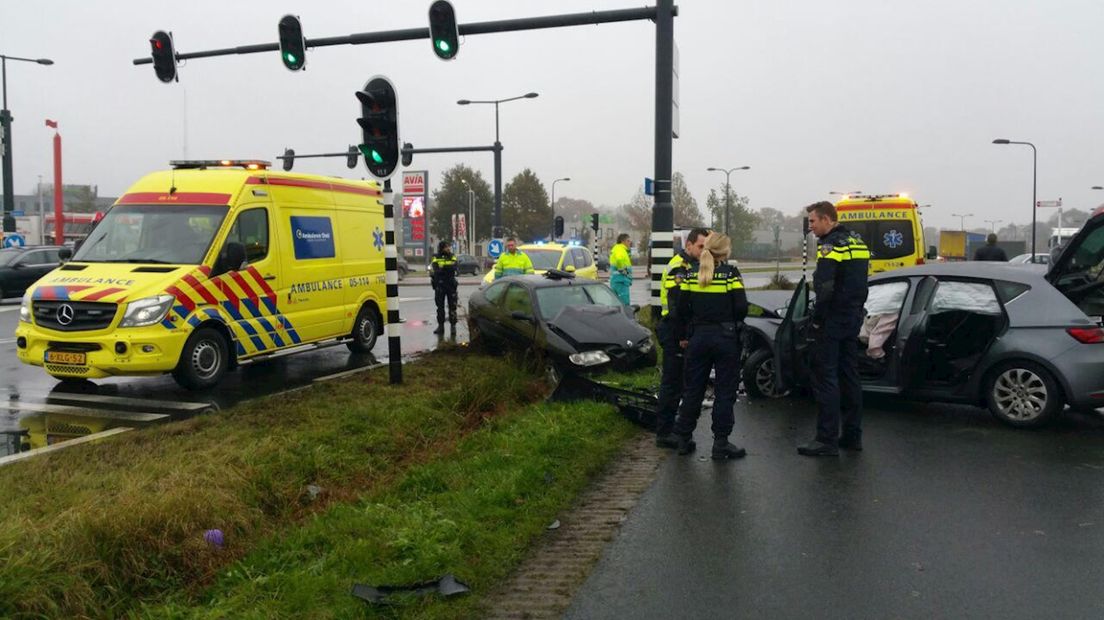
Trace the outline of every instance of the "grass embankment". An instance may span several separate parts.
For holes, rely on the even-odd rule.
[[[0,470],[0,495],[6,498],[0,530],[0,617],[132,616],[145,617],[345,617],[363,614],[363,603],[348,595],[353,582],[397,584],[428,580],[450,571],[473,587],[474,597],[449,601],[410,599],[390,614],[447,617],[474,615],[486,591],[521,559],[528,545],[635,431],[609,408],[591,403],[557,406],[533,403],[544,395],[544,386],[509,360],[449,352],[432,354],[405,368],[404,386],[388,387],[386,368],[300,392],[252,402],[229,411],[122,436],[110,442],[65,451]],[[223,529],[226,545],[218,549],[204,540],[205,529]],[[308,484],[323,489],[312,501]]]

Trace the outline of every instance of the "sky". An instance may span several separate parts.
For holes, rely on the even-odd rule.
[[[190,60],[178,69],[179,83],[161,84],[150,65],[134,66],[131,60],[149,55],[148,37],[158,28],[172,31],[178,53],[275,41],[280,16],[298,14],[308,38],[427,26],[428,0],[165,2],[66,0],[3,0],[0,4],[0,55],[52,58],[54,66],[8,62],[8,105],[13,115],[15,193],[32,194],[39,176],[52,180],[52,132],[43,125],[46,117],[58,121],[63,138],[65,183],[97,184],[101,195],[119,195],[136,179],[176,158],[275,158],[288,146],[301,153],[343,150],[358,139],[356,90],[377,73],[389,76],[398,88],[401,138],[418,146],[488,145],[495,139],[493,106],[457,106],[457,99],[497,99],[537,91],[540,97],[501,104],[504,183],[527,166],[549,185],[562,176],[556,194],[608,206],[628,202],[646,177],[653,176],[655,27],[650,21],[463,37],[456,60],[437,60],[428,40],[308,49],[306,72],[285,70],[277,52]],[[1038,200],[1062,199],[1065,207],[1088,209],[1104,203],[1104,162],[1104,3],[1099,0],[742,0],[681,1],[674,28],[680,59],[680,138],[674,141],[674,171],[682,172],[703,210],[709,188],[722,186],[725,176],[705,168],[751,166],[730,176],[734,192],[749,196],[752,208],[772,207],[790,213],[835,191],[906,192],[924,205],[924,225],[957,229],[963,212],[968,228],[989,219],[1030,223],[1032,200],[1032,153],[1030,147],[992,145],[994,137],[1031,142],[1038,148]],[[460,23],[639,7],[625,0],[452,0]],[[450,166],[463,161],[493,179],[491,156],[477,155],[419,155],[411,169],[429,169],[431,187]],[[295,170],[360,178],[335,159],[298,162]]]

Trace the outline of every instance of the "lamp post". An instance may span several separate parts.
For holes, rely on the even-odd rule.
[[[1005,221],[1001,219],[989,220],[987,219],[982,221],[984,221],[990,225],[991,230],[992,234],[996,232],[996,224],[1004,222]]]
[[[551,185],[551,199],[550,203],[552,214],[553,223],[552,234],[550,238],[551,241],[555,241],[555,187],[556,183],[563,181],[567,182],[571,181],[571,177],[565,177],[563,178],[555,179]]]
[[[1032,264],[1036,262],[1036,237],[1037,215],[1037,149],[1033,143],[1021,141],[1014,141],[1007,139],[996,139],[991,143],[1001,145],[1006,145],[1013,144],[1030,146],[1033,152],[1033,183],[1032,206],[1032,221],[1031,260]]]
[[[724,231],[727,236],[731,236],[730,231],[730,198],[731,194],[730,187],[730,174],[735,171],[742,170],[749,170],[751,166],[744,166],[727,169],[714,167],[707,168],[707,171],[723,172],[726,178],[725,212],[724,223]]]
[[[497,238],[501,236],[501,210],[502,206],[501,159],[502,146],[499,137],[499,104],[520,99],[531,99],[540,96],[535,92],[531,92],[524,95],[496,100],[472,100],[462,99],[457,101],[457,105],[484,104],[493,104],[495,108],[495,122],[494,163],[494,205],[492,237]]]
[[[2,139],[0,146],[2,150],[3,194],[3,207],[2,230],[4,234],[15,232],[14,205],[12,146],[11,124],[14,120],[8,107],[7,96],[6,65],[7,60],[30,62],[42,65],[52,65],[53,61],[45,58],[35,59],[10,56],[0,54],[0,74],[2,74],[3,106],[0,110],[0,135]]]
[[[468,243],[468,253],[474,256],[475,252],[474,250],[477,239],[475,231],[474,196],[474,191],[466,179],[461,179],[461,183],[466,187],[469,195],[469,202]]]
[[[960,217],[960,230],[965,232],[964,225],[964,221],[966,217],[972,217],[975,215],[971,213],[963,214],[953,214],[952,212],[951,217]]]

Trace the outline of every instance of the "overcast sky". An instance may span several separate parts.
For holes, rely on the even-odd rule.
[[[504,98],[537,90],[540,98],[503,104],[501,114],[505,180],[529,166],[546,182],[569,176],[556,193],[611,206],[626,202],[653,169],[654,25],[643,22],[466,37],[454,61],[438,61],[427,41],[309,49],[306,72],[291,73],[273,53],[192,60],[179,68],[180,83],[161,84],[149,65],[133,66],[132,59],[149,55],[148,36],[156,29],[172,30],[179,52],[276,41],[276,23],[286,12],[300,15],[307,38],[425,26],[429,0],[321,2],[257,1],[140,2],[73,0],[3,0],[0,4],[0,54],[53,58],[55,66],[8,62],[8,103],[14,115],[15,193],[32,193],[39,174],[52,179],[51,135],[43,119],[58,120],[65,144],[65,183],[99,184],[101,195],[117,195],[139,176],[179,158],[273,157],[289,146],[301,153],[343,149],[358,139],[356,91],[374,74],[388,75],[399,89],[401,137],[419,146],[472,145],[493,143],[494,118],[492,106],[457,106],[455,100]],[[681,138],[674,142],[674,163],[703,207],[707,192],[725,179],[706,167],[753,166],[732,176],[733,190],[749,196],[753,208],[772,207],[789,212],[836,191],[908,192],[927,208],[925,224],[958,228],[950,213],[974,213],[967,226],[989,219],[1031,221],[1031,148],[991,145],[993,137],[1034,142],[1039,150],[1038,197],[1085,209],[1104,202],[1104,162],[1104,0],[744,0],[682,1],[674,30],[681,57]],[[638,2],[611,0],[453,0],[460,23],[640,6]],[[432,184],[455,162],[466,161],[493,179],[490,155],[418,157],[413,168],[430,170]],[[296,170],[351,176],[341,160],[298,163]]]

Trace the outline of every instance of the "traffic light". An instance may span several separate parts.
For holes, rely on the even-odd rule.
[[[176,57],[171,34],[158,30],[150,38],[152,60],[156,75],[161,82],[170,83],[177,79],[176,64]]]
[[[287,148],[284,152],[282,159],[282,167],[284,171],[291,171],[293,167],[294,163],[295,152],[293,149]]]
[[[554,219],[554,238],[559,238],[563,236],[564,232],[564,218],[561,216],[556,216]]]
[[[370,173],[379,180],[387,179],[392,175],[399,162],[400,152],[399,146],[397,100],[393,84],[385,77],[379,76],[371,79],[366,83],[363,89],[355,93],[361,105],[363,115],[356,120],[362,129],[362,143],[358,145]]]
[[[359,156],[359,150],[356,146],[350,145],[347,152],[347,168],[352,169],[356,168]]]
[[[600,230],[599,229],[599,213],[592,213],[590,216],[591,224],[591,228],[596,231]]]
[[[289,14],[281,18],[278,24],[278,33],[281,59],[285,67],[292,71],[298,71],[304,69],[306,60],[306,44],[299,17]]]
[[[412,163],[413,155],[412,151],[414,147],[411,143],[407,142],[408,143],[403,143],[402,149],[401,160],[403,167],[409,167]]]
[[[430,33],[434,52],[441,60],[451,60],[456,56],[459,46],[459,38],[458,27],[454,8],[448,0],[437,0],[430,6],[429,13]]]

